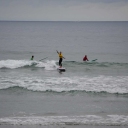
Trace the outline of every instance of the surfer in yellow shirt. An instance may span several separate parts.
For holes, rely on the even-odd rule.
[[[63,56],[61,51],[59,52],[56,50],[59,56],[59,65],[61,69],[62,65],[63,57],[65,59]]]

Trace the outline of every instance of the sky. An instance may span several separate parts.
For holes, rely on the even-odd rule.
[[[0,21],[6,21],[4,20],[11,21],[128,21],[128,0],[0,0]]]

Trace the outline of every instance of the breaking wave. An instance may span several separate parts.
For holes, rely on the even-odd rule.
[[[88,92],[101,93],[106,92],[104,93],[119,94],[128,94],[128,76],[104,76],[104,75],[92,77],[88,76],[79,77],[81,76],[66,77],[52,77],[34,76],[29,77],[31,76],[25,77],[27,76],[24,75],[20,76],[10,76],[0,77],[0,89],[6,89],[18,87],[29,90],[33,91],[50,92],[59,92],[57,93],[64,92]]]
[[[5,68],[9,69],[24,68],[35,67],[40,68],[44,68],[49,69],[47,68],[53,69],[58,66],[57,65],[58,62],[54,60],[37,61],[23,60],[1,60],[0,63],[0,69]],[[121,67],[128,68],[128,63],[123,63],[107,62],[85,62],[69,61],[65,61],[63,62],[64,66],[69,67],[77,66],[82,65],[80,66],[84,65],[83,66],[85,65],[91,67],[89,66],[98,67]]]
[[[23,118],[23,116],[10,117],[0,118],[0,125],[46,125],[44,126],[53,125],[87,125],[104,126],[128,126],[128,116],[124,115],[109,115],[105,116],[89,115],[82,115],[80,116],[40,116],[42,117],[38,116],[24,116]]]
[[[28,68],[32,67],[39,68],[45,68],[46,70],[50,70],[51,68],[51,70],[56,68],[57,67],[56,62],[57,61],[51,60],[52,61],[47,60],[42,62],[43,61],[37,61],[23,60],[1,60],[0,63],[0,69],[6,68],[7,69],[11,69],[24,68]]]

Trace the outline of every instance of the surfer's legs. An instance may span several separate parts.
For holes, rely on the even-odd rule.
[[[60,58],[59,61],[59,66],[62,67],[62,58]]]

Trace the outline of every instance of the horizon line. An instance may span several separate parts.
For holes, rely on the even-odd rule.
[[[55,20],[51,21],[53,20],[49,21],[51,20],[41,20],[43,21],[39,20],[0,20],[0,23],[2,21],[6,22],[10,21],[8,22],[128,22],[126,19],[126,21],[124,20],[120,20],[118,21],[116,20],[117,21],[111,20],[110,21],[108,20],[105,21],[103,20],[99,21],[101,20],[97,21],[98,20],[94,21],[77,21],[71,20],[73,21],[63,20],[65,21],[57,20],[59,21]]]

